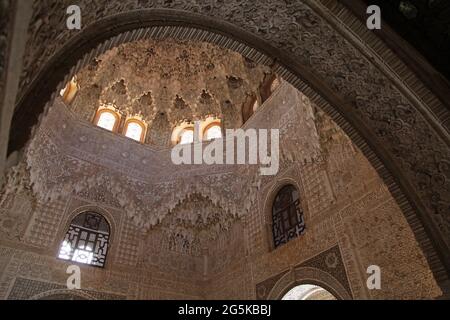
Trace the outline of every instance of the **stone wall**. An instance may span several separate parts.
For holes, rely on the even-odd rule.
[[[62,121],[44,121],[34,139],[49,139],[37,149],[31,144],[19,165],[9,170],[7,185],[0,197],[0,299],[26,299],[67,294],[65,289],[67,262],[56,259],[60,243],[72,218],[84,209],[95,209],[106,217],[112,228],[111,248],[104,269],[82,266],[82,291],[78,292],[79,298],[120,299],[276,299],[295,283],[318,282],[340,298],[373,299],[387,298],[392,299],[435,298],[441,294],[428,265],[399,207],[368,161],[335,124],[304,96],[284,82],[246,125],[256,128],[281,126],[281,163],[279,173],[274,177],[260,177],[255,180],[255,167],[232,168],[233,175],[217,167],[189,169],[179,175],[173,173],[171,167],[161,167],[172,182],[161,189],[158,175],[135,177],[133,169],[145,164],[136,155],[162,160],[163,151],[128,142],[113,134],[93,128],[91,124],[63,115],[68,111],[57,101],[46,118],[56,120],[60,115]],[[298,186],[306,220],[306,234],[276,249],[272,247],[270,225],[271,202],[277,190],[287,182]],[[368,291],[366,268],[371,265],[379,265],[382,271],[382,290]],[[113,187],[115,176],[121,176],[122,190],[108,189],[108,182]],[[131,203],[131,196],[138,197],[135,204],[141,207],[139,213],[121,202]],[[73,175],[84,170],[93,176],[76,180]],[[104,147],[114,142],[116,158]],[[78,186],[73,189],[64,187],[64,180]],[[97,179],[101,172],[107,172],[108,178]],[[105,158],[93,161],[94,152]],[[150,203],[138,196],[154,197]],[[258,187],[245,189],[257,181]],[[205,187],[195,186],[209,180]],[[130,187],[133,183],[141,188],[137,190]],[[202,214],[205,220],[198,220]]]

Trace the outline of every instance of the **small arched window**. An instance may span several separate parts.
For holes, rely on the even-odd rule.
[[[105,265],[109,244],[110,234],[110,226],[103,216],[94,212],[85,212],[73,218],[62,244],[61,245],[58,257],[63,260],[71,261],[98,267],[104,267]]]
[[[219,123],[212,123],[205,129],[204,134],[204,140],[208,141],[211,140],[218,139],[222,138],[222,129]]]
[[[280,246],[299,236],[304,233],[305,229],[304,215],[300,204],[299,191],[292,185],[286,185],[278,192],[274,200],[272,210],[272,225],[273,239],[275,248]]]
[[[133,120],[128,120],[125,126],[125,131],[124,129],[125,136],[136,141],[143,142],[143,141],[145,137],[145,126],[141,121],[132,119]]]
[[[179,137],[179,144],[190,144],[194,142],[194,128],[186,128],[182,130]]]
[[[97,126],[102,128],[113,132],[116,131],[117,127],[119,123],[120,119],[119,115],[115,112],[109,109],[100,109],[97,114],[95,123]]]

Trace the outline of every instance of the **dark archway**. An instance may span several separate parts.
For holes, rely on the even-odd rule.
[[[448,134],[442,127],[438,120],[419,104],[407,89],[380,69],[374,62],[374,58],[363,52],[352,42],[356,39],[346,40],[345,44],[353,48],[347,52],[331,52],[327,55],[313,54],[307,59],[315,62],[317,69],[305,62],[305,58],[293,55],[288,45],[274,39],[272,44],[269,38],[248,32],[234,24],[199,14],[186,11],[159,9],[146,9],[118,14],[96,21],[72,38],[55,54],[46,63],[18,102],[12,124],[9,145],[9,153],[22,148],[30,138],[31,130],[43,112],[45,104],[51,100],[66,81],[92,58],[118,44],[144,38],[176,38],[210,42],[238,52],[259,63],[270,65],[275,72],[307,95],[336,121],[363,152],[383,179],[400,206],[427,258],[438,282],[444,288],[449,283],[450,259],[448,230],[449,210],[447,187],[450,182],[450,155]],[[348,54],[347,65],[324,65],[323,61],[336,54]],[[318,52],[327,49],[326,39],[298,39],[298,45],[316,43]],[[301,26],[305,28],[322,28],[315,24]],[[344,35],[336,34],[335,42],[341,41]],[[378,78],[374,76],[374,71],[380,72]],[[329,26],[324,18],[321,23]],[[327,67],[334,71],[327,74]],[[342,69],[349,70],[343,74]],[[348,82],[355,84],[349,87]]]

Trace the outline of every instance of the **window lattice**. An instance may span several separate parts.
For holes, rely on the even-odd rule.
[[[98,267],[104,267],[106,260],[109,243],[110,231],[109,225],[104,217],[96,213],[90,212],[82,213],[74,219],[69,227],[60,249],[59,258],[63,260],[67,260]]]
[[[272,215],[273,223],[272,227],[274,244],[275,248],[280,246],[303,234],[305,230],[305,224],[303,211],[300,204],[300,200],[298,191],[292,184],[284,187],[280,190],[275,198],[272,211]]]

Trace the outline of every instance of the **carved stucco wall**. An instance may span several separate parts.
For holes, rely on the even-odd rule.
[[[68,263],[55,259],[61,240],[72,217],[84,209],[99,209],[112,223],[112,242],[105,270],[82,266],[83,296],[104,299],[256,299],[268,298],[272,288],[284,288],[306,280],[322,281],[345,298],[434,298],[441,294],[428,265],[404,217],[384,184],[364,157],[336,125],[304,96],[285,82],[266,102],[247,125],[256,128],[277,126],[281,128],[282,161],[278,176],[259,179],[259,187],[247,192],[245,201],[234,198],[240,208],[234,216],[228,202],[241,192],[243,184],[252,184],[253,167],[234,168],[244,179],[226,179],[228,173],[217,167],[181,168],[175,174],[172,167],[159,166],[160,175],[135,176],[132,170],[124,170],[125,164],[144,173],[142,158],[158,152],[162,154],[168,150],[154,150],[98,128],[87,122],[70,116],[70,111],[58,99],[33,139],[39,141],[44,138],[52,153],[30,146],[22,163],[10,170],[7,187],[1,192],[0,229],[0,298],[38,298],[63,289]],[[274,192],[285,183],[293,183],[299,188],[306,216],[307,230],[305,235],[275,250],[270,246],[270,205]],[[121,203],[116,194],[104,189],[104,180],[93,179],[86,190],[65,188],[63,182],[67,180],[71,186],[79,172],[73,168],[86,168],[87,160],[97,169],[89,175],[100,176],[102,171],[111,177],[123,176],[130,181],[142,180],[138,191],[128,182],[124,183],[122,191],[131,188],[125,199],[146,190],[164,201],[150,203],[143,212],[138,213]],[[377,264],[382,268],[383,290],[370,292],[365,288],[367,266]],[[177,182],[161,190],[157,182],[160,177]],[[140,222],[152,216],[160,216],[145,228]],[[168,159],[154,157],[156,167]],[[191,191],[183,195],[182,182],[189,186]],[[204,178],[209,183],[208,188],[198,187]],[[122,158],[123,151],[139,157]],[[239,189],[223,188],[230,184],[239,184]],[[109,154],[111,144],[118,154]],[[83,175],[74,185],[88,179]],[[213,174],[225,179],[210,179]],[[246,211],[243,203],[252,203]],[[292,270],[294,276],[283,277]],[[70,158],[62,162],[63,154]],[[279,107],[286,110],[278,114]]]

